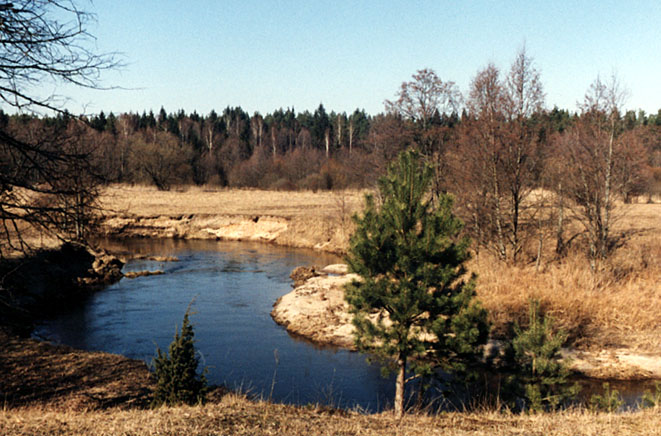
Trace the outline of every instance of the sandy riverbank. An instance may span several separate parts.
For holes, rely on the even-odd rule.
[[[351,216],[363,206],[363,193],[356,191],[344,191],[339,193],[281,192],[250,190],[206,190],[195,186],[181,191],[158,191],[151,187],[118,185],[107,188],[101,198],[101,203],[106,211],[101,222],[101,230],[105,236],[126,238],[134,237],[229,240],[262,242],[301,248],[308,248],[338,253],[346,249],[351,231]]]
[[[346,265],[331,265],[318,271],[316,276],[308,279],[293,290],[276,301],[271,314],[274,320],[292,333],[319,344],[354,349],[353,340],[354,327],[351,323],[351,315],[347,304],[344,300],[344,285],[357,278],[356,274],[348,274]],[[588,377],[606,379],[632,380],[643,379],[661,379],[661,354],[635,352],[626,347],[609,347],[600,349],[581,349],[571,348],[565,349],[564,356],[570,359],[573,370]]]

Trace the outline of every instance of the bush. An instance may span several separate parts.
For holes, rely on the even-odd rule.
[[[646,390],[642,398],[642,408],[650,408],[661,407],[661,382],[657,381],[655,383],[655,388],[654,392],[650,391],[651,390]]]
[[[535,412],[546,410],[553,410],[572,399],[577,395],[579,388],[577,384],[568,384],[569,370],[566,362],[561,361],[560,350],[567,336],[562,330],[554,334],[552,318],[540,315],[540,301],[532,300],[529,307],[529,324],[527,329],[523,330],[517,324],[514,328],[515,336],[511,345],[511,352],[516,370],[515,374],[509,379],[508,386],[510,390],[515,396],[525,399],[528,410]]]
[[[623,401],[618,391],[619,390],[611,389],[609,383],[603,383],[604,392],[602,395],[598,394],[591,395],[589,406],[591,411],[604,411],[610,413],[617,411],[622,405]]]
[[[190,306],[185,313],[182,326],[180,331],[175,332],[175,337],[165,354],[157,347],[157,356],[154,360],[155,374],[157,381],[157,388],[152,402],[153,406],[186,404],[191,405],[204,402],[206,393],[208,391],[206,378],[204,372],[198,375],[197,370],[199,362],[194,345],[194,333],[193,328],[189,321]]]

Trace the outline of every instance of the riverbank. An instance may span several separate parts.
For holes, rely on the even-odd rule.
[[[105,251],[77,244],[65,243],[56,248],[43,249],[21,257],[16,256],[2,261],[0,265],[0,328],[24,335],[30,333],[34,321],[58,311],[71,302],[80,300],[93,292],[122,278],[123,261]]]
[[[117,407],[125,409],[138,407],[143,408],[148,406],[155,386],[148,368],[145,362],[126,358],[122,356],[99,352],[90,352],[78,350],[62,345],[55,345],[33,339],[17,337],[0,330],[0,398],[5,409],[11,409],[28,407],[34,409],[46,408],[50,410],[91,410]]]
[[[322,345],[331,345],[344,348],[355,349],[353,342],[354,327],[351,322],[352,318],[347,304],[344,299],[344,286],[352,280],[358,279],[358,275],[347,273],[346,265],[331,265],[314,271],[314,275],[299,282],[295,289],[275,301],[271,315],[276,322],[284,327],[291,333]],[[600,348],[593,347],[579,348],[573,347],[564,349],[563,356],[571,361],[570,367],[573,371],[587,377],[609,380],[634,380],[661,379],[661,353],[637,352],[628,347],[616,346]]]
[[[116,185],[107,188],[100,199],[105,212],[100,224],[103,236],[126,238],[135,237],[156,238],[204,239],[263,242],[298,248],[308,248],[336,253],[346,250],[352,226],[351,216],[361,208],[363,203],[363,193],[358,191],[343,191],[339,193],[287,192],[248,190],[205,189],[197,187],[191,187],[178,191],[158,191],[152,187]]]

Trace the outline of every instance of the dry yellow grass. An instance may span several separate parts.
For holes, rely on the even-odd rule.
[[[529,415],[489,412],[440,414],[436,416],[409,415],[398,421],[391,413],[369,415],[309,407],[297,407],[250,401],[238,395],[228,394],[219,403],[196,407],[165,408],[154,410],[121,410],[111,409],[103,411],[79,412],[56,411],[37,408],[0,412],[0,433],[7,436],[42,435],[87,435],[91,436],[132,435],[287,435],[295,436],[312,435],[487,435],[499,436],[506,435],[661,435],[661,409],[619,414],[595,414],[581,410],[549,414]]]
[[[661,347],[661,204],[634,204],[621,206],[623,214],[616,230],[626,232],[629,236],[624,245],[615,251],[611,258],[599,265],[598,271],[593,272],[583,253],[577,251],[561,261],[548,260],[538,271],[534,265],[504,265],[487,254],[479,256],[471,262],[471,268],[478,273],[478,295],[489,311],[495,327],[501,333],[509,322],[526,319],[529,298],[539,299],[546,310],[553,315],[558,324],[567,330],[575,344],[590,347],[626,347],[637,351],[660,354]]]
[[[363,193],[359,191],[323,192],[301,191],[273,191],[226,189],[219,188],[187,187],[169,191],[159,191],[153,187],[137,185],[112,185],[105,190],[101,198],[102,205],[111,211],[126,212],[139,216],[175,215],[182,214],[243,215],[274,216],[286,218],[302,217],[318,220],[327,217],[335,217],[342,212],[343,207],[348,216],[363,206]]]

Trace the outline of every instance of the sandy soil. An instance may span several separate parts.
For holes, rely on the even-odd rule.
[[[354,328],[351,322],[351,316],[344,298],[344,285],[359,276],[353,274],[344,274],[346,267],[341,264],[341,269],[334,265],[322,270],[322,275],[310,278],[291,292],[281,297],[275,302],[271,315],[277,323],[284,326],[289,332],[306,338],[319,344],[338,346],[353,349],[353,334]],[[333,271],[337,274],[328,275],[328,271]]]

